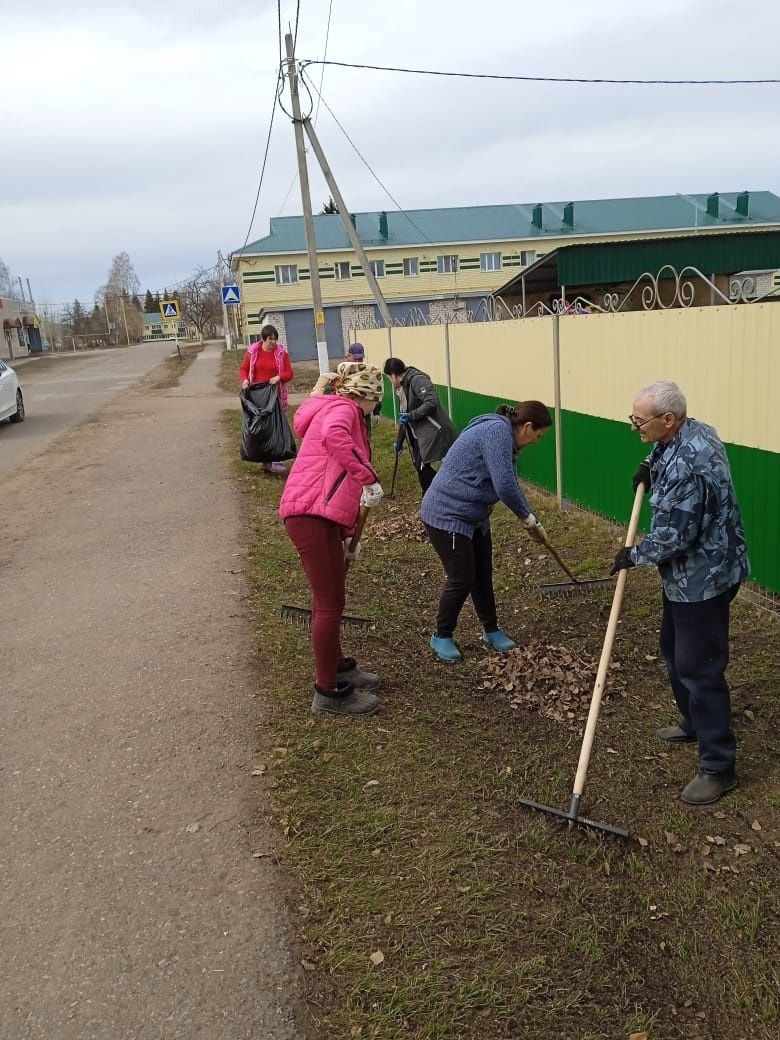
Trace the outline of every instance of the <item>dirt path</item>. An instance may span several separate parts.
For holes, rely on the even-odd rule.
[[[4,482],[0,504],[0,936],[4,964],[0,979],[0,1037],[4,1040],[292,1040],[297,1037],[296,968],[272,858],[251,855],[271,850],[272,834],[252,820],[252,727],[262,720],[250,667],[252,638],[244,617],[244,589],[239,571],[242,533],[237,500],[229,482],[219,411],[233,400],[215,392],[219,353],[211,347],[199,357],[175,391],[125,393],[108,418],[99,415]]]

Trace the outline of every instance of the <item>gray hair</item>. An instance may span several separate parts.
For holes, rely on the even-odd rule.
[[[687,402],[684,394],[677,384],[669,380],[659,380],[641,389],[636,399],[646,396],[650,397],[658,414],[670,412],[679,420],[685,419],[687,415]]]

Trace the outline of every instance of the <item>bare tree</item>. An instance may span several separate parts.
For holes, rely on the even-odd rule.
[[[15,282],[7,265],[3,261],[0,257],[0,297],[15,299],[19,299],[19,293],[15,286]]]
[[[190,278],[180,284],[176,294],[180,302],[182,315],[188,322],[196,327],[201,339],[207,336],[216,336],[217,328],[222,316],[221,284],[213,268],[199,268]]]
[[[128,253],[123,251],[113,257],[109,271],[107,283],[98,290],[95,301],[97,306],[101,305],[104,309],[111,342],[115,344],[121,342],[134,342],[140,340],[143,330],[143,318],[138,308],[132,305],[132,300],[140,290],[140,284]]]

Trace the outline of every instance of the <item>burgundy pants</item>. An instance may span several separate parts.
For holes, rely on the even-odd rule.
[[[345,589],[346,567],[341,529],[336,523],[317,516],[297,516],[286,518],[285,528],[299,555],[312,591],[312,643],[315,662],[317,685],[329,689],[335,688],[337,667],[342,658],[340,639],[340,624],[345,605]]]

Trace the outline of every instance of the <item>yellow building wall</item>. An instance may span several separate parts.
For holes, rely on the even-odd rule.
[[[386,248],[365,246],[369,260],[384,260],[387,274],[377,280],[386,299],[448,297],[460,293],[491,293],[523,269],[519,259],[522,252],[534,250],[537,258],[566,244],[588,244],[658,237],[659,230],[643,233],[576,236],[474,243],[445,243]],[[303,252],[236,258],[236,264],[242,290],[242,311],[255,315],[262,310],[282,307],[311,306],[311,284],[309,278],[301,279],[302,274],[308,275],[308,254]],[[324,304],[373,302],[373,298],[366,278],[360,272],[356,254],[350,250],[318,253],[321,287]],[[482,272],[478,269],[459,269],[456,274],[448,275],[422,271],[417,277],[406,277],[401,273],[387,273],[388,264],[401,264],[404,258],[417,257],[421,269],[426,263],[435,264],[439,255],[458,255],[460,264],[468,260],[478,262],[482,252],[501,252],[503,265],[499,271]],[[275,267],[293,264],[298,267],[299,282],[279,286],[275,281]],[[349,262],[354,275],[348,279],[335,279],[333,266],[337,262]],[[690,233],[681,231],[662,233],[677,237]]]

